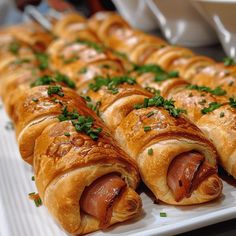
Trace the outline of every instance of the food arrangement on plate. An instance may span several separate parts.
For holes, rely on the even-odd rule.
[[[141,180],[158,200],[166,204],[183,206],[203,203],[218,199],[222,193],[222,182],[218,174],[217,163],[236,179],[236,101],[234,96],[236,91],[234,62],[228,59],[223,63],[217,63],[209,58],[196,55],[189,49],[169,45],[163,40],[131,28],[128,23],[117,14],[112,12],[101,12],[87,20],[76,13],[69,13],[53,23],[52,33],[47,32],[34,23],[6,28],[1,31],[0,44],[0,90],[5,109],[15,126],[16,136],[22,158],[33,167],[35,181],[38,191],[38,196],[30,196],[35,200],[40,200],[63,229],[72,234],[84,234],[98,230],[103,230],[114,224],[138,217],[142,211],[142,203],[136,189]]]

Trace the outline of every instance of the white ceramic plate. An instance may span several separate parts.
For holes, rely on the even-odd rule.
[[[66,233],[61,230],[48,213],[45,207],[36,207],[33,202],[28,199],[28,193],[37,191],[31,178],[33,174],[30,166],[22,161],[17,146],[13,130],[9,130],[5,127],[9,121],[1,105],[0,112],[0,235],[5,236],[66,236]],[[99,232],[90,234],[94,236],[102,236],[113,235],[126,236],[163,235],[172,235],[198,228],[215,223],[231,219],[236,217],[236,192],[234,187],[224,183],[223,196],[217,201],[210,203],[192,207],[179,207],[169,206],[162,204],[153,204],[152,200],[146,193],[142,193],[143,207],[144,211],[141,219],[135,221],[117,225],[105,233]],[[159,216],[161,211],[167,213],[167,217],[163,218]]]

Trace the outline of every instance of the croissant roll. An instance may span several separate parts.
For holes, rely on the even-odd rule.
[[[201,70],[193,76],[191,78],[191,82],[199,85],[208,86],[212,88],[219,86],[223,89],[227,91],[227,96],[230,97],[235,97],[236,91],[236,81],[235,83],[236,67],[234,66],[225,66],[225,65],[221,63],[216,63],[218,64],[209,65]]]
[[[179,78],[170,78],[160,82],[155,82],[155,76],[151,73],[144,73],[140,75],[134,73],[132,74],[137,76],[137,81],[145,87],[148,86],[160,91],[161,95],[168,98],[172,98],[175,102],[176,106],[186,110],[187,117],[203,131],[206,135],[214,144],[220,157],[219,160],[224,169],[236,179],[236,174],[234,164],[236,160],[235,152],[236,146],[236,132],[234,132],[236,109],[228,103],[228,99],[224,96],[225,92],[224,90],[217,88],[214,91],[207,87],[200,87],[195,85],[191,85]],[[216,106],[212,111],[208,108],[212,106]],[[214,95],[215,93],[219,95]]]
[[[134,163],[115,143],[101,121],[97,120],[93,112],[87,108],[81,98],[77,95],[77,101],[80,107],[79,114],[87,117],[89,115],[94,117],[94,127],[101,127],[102,130],[97,141],[92,139],[86,135],[77,131],[70,121],[56,122],[46,127],[38,138],[37,138],[34,151],[34,166],[37,188],[44,204],[54,217],[67,232],[75,234],[85,234],[99,229],[103,229],[115,223],[124,221],[138,215],[141,208],[141,200],[139,196],[133,189],[137,186],[139,178],[137,169]],[[105,191],[106,194],[99,194],[99,191]],[[89,205],[94,204],[95,208]],[[65,133],[69,133],[66,137]],[[95,207],[99,204],[99,208]]]

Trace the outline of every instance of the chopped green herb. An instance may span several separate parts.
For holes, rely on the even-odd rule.
[[[172,99],[168,100],[165,100],[162,96],[158,95],[148,99],[146,98],[143,104],[135,104],[134,107],[136,109],[140,109],[146,107],[153,107],[151,106],[161,107],[165,108],[173,117],[180,117],[178,116],[182,113],[185,113],[186,111],[182,109],[176,108],[175,109],[174,102]]]
[[[224,112],[221,112],[220,114],[220,118],[224,117],[225,113],[224,115]]]
[[[39,198],[39,194],[37,194],[34,192],[32,193],[30,193],[28,194],[30,199],[33,200],[37,208],[38,207],[42,205],[42,201],[40,197]]]
[[[154,115],[154,111],[149,112],[146,116],[148,117],[148,118]]]
[[[35,177],[33,175],[31,178],[32,181],[35,181]]]
[[[151,130],[151,127],[149,126],[144,126],[144,131],[147,132]]]
[[[18,42],[11,42],[9,46],[9,51],[13,54],[17,55],[19,53],[20,45]]]
[[[186,88],[191,90],[195,90],[199,91],[208,92],[214,95],[218,96],[222,96],[226,94],[226,91],[224,90],[220,87],[216,87],[215,89],[211,89],[211,88],[205,86],[191,85],[187,85]]]
[[[153,155],[153,149],[151,148],[149,149],[148,150],[148,155],[151,155],[149,156]]]
[[[164,212],[160,212],[160,217],[167,217],[167,213]]]
[[[65,64],[69,64],[75,62],[81,58],[78,56],[74,56],[72,57],[67,59],[63,59],[63,63]]]
[[[227,66],[235,65],[235,62],[233,58],[227,57],[223,59],[224,65]]]
[[[61,82],[63,83],[70,88],[75,89],[76,85],[75,87],[75,82],[70,79],[69,78],[69,77],[65,75],[58,72],[57,72],[54,79],[55,79],[56,82]]]
[[[87,40],[81,39],[77,39],[76,42],[82,44],[84,44],[91,48],[95,49],[97,52],[103,52],[104,48],[103,46],[94,42]]]
[[[39,99],[35,98],[30,99],[34,102],[38,102],[38,100]]]
[[[38,207],[42,205],[42,201],[40,197],[38,199],[37,197],[34,201],[34,202],[37,208]]]
[[[223,105],[216,102],[211,102],[208,107],[203,108],[201,111],[202,114],[206,114],[215,110],[222,106]]]
[[[39,68],[40,70],[44,70],[48,68],[49,66],[49,56],[47,54],[43,53],[41,53],[37,52],[36,54],[35,52],[36,59],[38,60],[39,64]]]
[[[70,136],[70,133],[69,132],[65,132],[64,135],[68,137]]]
[[[85,99],[86,102],[91,102],[91,98],[88,96],[80,96],[84,99]]]
[[[79,70],[79,74],[83,74],[87,72],[87,68],[85,67],[84,67]]]
[[[38,78],[32,83],[31,82],[31,87],[33,87],[45,85],[50,85],[50,84],[55,82],[53,78],[53,77],[46,75],[43,76]]]
[[[113,51],[113,53],[117,56],[122,58],[123,59],[129,60],[128,59],[128,58],[126,54],[118,51]]]
[[[98,127],[99,128],[93,128],[93,122],[94,122],[93,118],[88,116],[88,117],[80,115],[78,112],[79,111],[74,110],[71,112],[68,111],[66,105],[62,110],[62,114],[59,115],[58,118],[60,122],[68,120],[70,120],[75,128],[76,131],[79,132],[84,132],[94,140],[97,140],[100,132],[102,131],[102,128]]]
[[[35,192],[32,192],[28,194],[30,196],[35,195]]]
[[[62,97],[64,96],[64,94],[61,86],[50,86],[49,85],[48,90],[47,92],[50,97],[52,94],[56,94]]]
[[[99,76],[95,77],[94,81],[95,81],[94,83],[90,83],[88,87],[94,91],[97,91],[103,87],[104,86],[105,86],[114,94],[118,93],[118,89],[117,86],[121,84],[126,83],[131,84],[131,85],[136,83],[136,81],[134,78],[124,75],[125,76],[109,77],[105,77]]]
[[[167,80],[167,79],[179,77],[179,73],[177,71],[173,71],[167,72],[160,67],[160,66],[153,64],[148,64],[144,65],[141,65],[143,66],[137,65],[134,67],[134,71],[138,72],[139,74],[148,73],[153,73],[155,75],[154,80],[155,82],[159,82]]]
[[[231,97],[230,99],[229,97],[229,104],[232,108],[236,108],[236,99],[235,99]]]

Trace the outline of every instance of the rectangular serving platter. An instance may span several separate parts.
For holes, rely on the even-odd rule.
[[[33,174],[32,168],[21,159],[16,142],[14,130],[11,129],[10,122],[4,110],[0,101],[0,236],[66,236],[67,234],[57,225],[49,214],[44,206],[36,207],[33,202],[28,199],[28,193],[33,192],[37,192],[35,185],[31,178]],[[143,202],[143,213],[139,219],[120,224],[115,225],[105,232],[96,232],[89,235],[98,236],[117,235],[121,236],[168,235],[173,235],[202,227],[234,218],[236,218],[236,188],[224,182],[223,194],[221,198],[213,202],[196,206],[178,207],[166,205],[162,203],[158,204],[154,204],[152,199],[144,192],[141,195]],[[168,217],[161,217],[159,212],[165,212]]]

